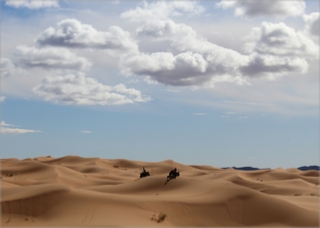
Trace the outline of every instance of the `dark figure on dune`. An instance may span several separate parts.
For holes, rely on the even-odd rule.
[[[175,179],[176,177],[180,176],[179,171],[178,172],[176,168],[174,168],[174,169],[170,171],[168,177],[167,175],[167,179],[164,185],[166,185],[171,179]]]
[[[140,174],[140,178],[146,177],[151,175],[150,174],[150,173],[146,171],[144,167],[143,166],[143,170]]]
[[[170,171],[169,175],[167,176],[167,180],[171,179],[175,179],[176,177],[180,175],[176,168],[174,168],[174,169]]]

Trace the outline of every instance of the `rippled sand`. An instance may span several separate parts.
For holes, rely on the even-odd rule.
[[[300,171],[294,168],[285,170],[280,168],[272,170],[242,171],[231,169],[225,170],[208,166],[193,166],[180,164],[170,160],[159,162],[146,162],[121,159],[114,160],[95,158],[85,158],[74,156],[55,158],[49,156],[23,160],[13,159],[1,159],[2,221],[2,226],[154,226],[319,226],[319,171]],[[166,183],[166,177],[169,171],[175,167],[180,171],[181,176]],[[143,166],[150,172],[151,176],[140,179],[139,175]]]

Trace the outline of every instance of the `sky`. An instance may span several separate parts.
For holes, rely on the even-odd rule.
[[[319,164],[319,0],[264,1],[244,0],[225,1],[132,1],[20,0],[1,0],[1,132],[0,157],[23,159],[49,155],[56,158],[71,155],[109,159],[121,158],[140,161],[157,162],[169,159],[188,165],[208,165],[216,167],[238,167],[249,166],[261,168],[288,168]]]

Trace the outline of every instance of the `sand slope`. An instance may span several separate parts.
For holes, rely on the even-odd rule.
[[[154,163],[121,159],[112,160],[96,158],[83,158],[76,156],[68,156],[60,158],[53,158],[49,156],[23,160],[13,159],[1,159],[1,186],[2,226],[137,226],[319,226],[319,171],[300,171],[294,168],[285,170],[280,168],[272,170],[244,171],[229,169],[225,170],[208,166],[188,166],[169,160]],[[166,183],[166,177],[169,171],[175,167],[180,171],[181,176]],[[140,179],[139,175],[144,165],[152,176]]]

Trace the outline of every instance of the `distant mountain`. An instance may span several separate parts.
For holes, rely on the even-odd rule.
[[[259,170],[264,170],[266,169],[261,169],[253,167],[231,167],[232,168],[236,170],[252,171]],[[224,168],[221,169],[226,169],[231,168],[229,167],[226,167]]]
[[[320,167],[318,166],[314,166],[316,165],[312,166],[304,166],[297,168],[302,171],[315,170],[319,171],[320,169]]]
[[[261,169],[253,167],[231,167],[232,168],[235,170],[253,171],[258,170],[265,170],[270,168],[263,168]],[[302,171],[314,170],[319,171],[320,171],[320,167],[315,165],[313,166],[303,166],[296,169],[298,169]],[[229,169],[230,167],[224,167],[221,169]]]

